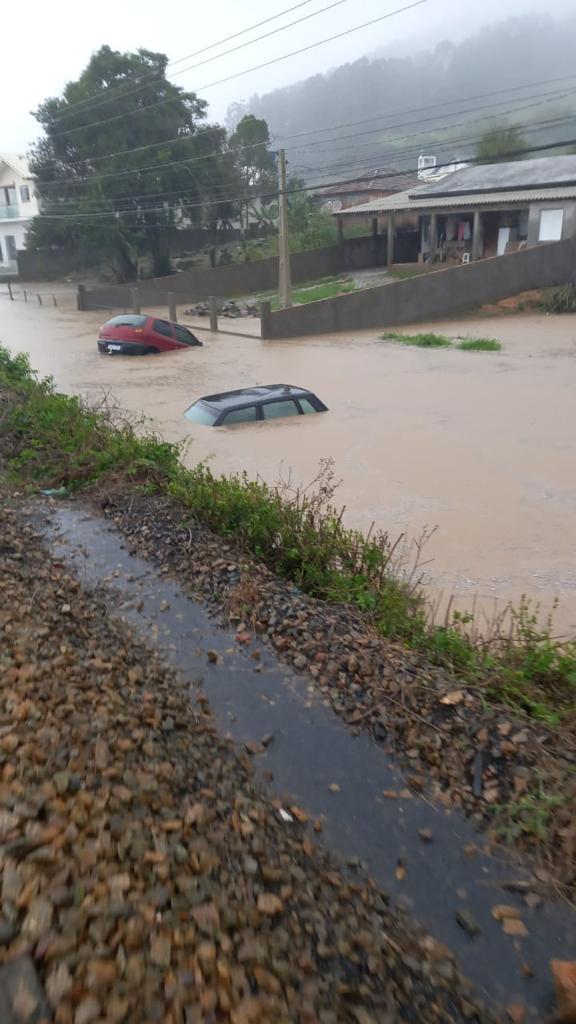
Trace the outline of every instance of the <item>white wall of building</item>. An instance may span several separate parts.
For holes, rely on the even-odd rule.
[[[20,250],[26,248],[26,234],[30,222],[38,213],[38,202],[35,192],[34,182],[23,157],[0,154],[0,270],[14,270],[13,249]]]

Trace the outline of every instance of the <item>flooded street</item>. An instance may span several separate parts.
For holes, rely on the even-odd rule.
[[[476,595],[488,617],[508,599],[518,600],[523,593],[539,602],[546,613],[559,598],[558,632],[576,628],[576,481],[574,447],[576,428],[576,316],[522,315],[434,324],[434,329],[450,334],[495,337],[504,345],[500,353],[413,349],[378,340],[377,332],[280,342],[200,332],[205,348],[141,359],[100,357],[95,340],[98,326],[108,314],[75,312],[72,292],[56,308],[10,301],[3,291],[0,297],[0,341],[14,351],[26,351],[38,372],[53,375],[59,388],[93,398],[110,391],[124,409],[145,414],[168,440],[189,439],[186,462],[211,457],[214,471],[246,471],[272,482],[292,475],[294,482],[307,483],[316,475],[320,459],[333,456],[339,486],[336,503],[346,506],[347,523],[367,530],[373,522],[394,537],[405,530],[412,540],[425,528],[437,527],[424,552],[430,598],[455,593],[459,608],[470,607]],[[288,383],[310,388],[329,406],[329,414],[228,428],[206,428],[183,419],[184,408],[201,395],[250,385]]]

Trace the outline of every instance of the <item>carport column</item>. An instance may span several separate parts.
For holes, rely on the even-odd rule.
[[[210,296],[209,299],[210,330],[212,332],[218,332],[218,309],[217,300],[215,296]]]
[[[481,211],[477,210],[474,213],[473,231],[472,240],[472,259],[476,260],[481,258],[483,253],[483,227]]]
[[[343,219],[339,217],[337,220],[337,238],[338,244],[342,244],[344,240],[344,230]]]
[[[395,220],[394,213],[390,213],[388,216],[387,241],[387,266],[390,267],[394,261],[394,240]]]
[[[140,314],[141,310],[140,304],[139,289],[134,287],[131,291],[132,307],[134,314]]]
[[[177,311],[175,299],[175,295],[172,291],[168,293],[169,313],[169,319],[176,324],[177,320]]]
[[[433,260],[438,246],[438,231],[437,214],[433,212],[430,217],[430,255]]]

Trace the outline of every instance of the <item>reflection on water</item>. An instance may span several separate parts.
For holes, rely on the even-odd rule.
[[[489,334],[498,336],[504,345],[501,354],[411,349],[379,341],[376,333],[271,343],[250,338],[204,335],[205,348],[141,359],[98,356],[94,337],[103,315],[12,303],[0,297],[0,339],[14,350],[26,350],[38,371],[53,374],[59,386],[88,395],[112,390],[122,407],[147,414],[167,439],[188,439],[187,463],[210,457],[214,470],[227,472],[243,470],[272,482],[292,471],[293,479],[304,483],[315,477],[320,459],[332,456],[341,485],[337,493],[349,523],[367,530],[372,522],[394,535],[405,530],[414,538],[425,527],[438,526],[424,556],[433,560],[426,572],[433,592],[456,592],[461,607],[470,604],[473,594],[483,594],[483,607],[527,593],[548,609],[556,596],[562,600],[556,625],[563,630],[576,625],[576,483],[574,449],[576,429],[576,317],[512,316],[489,322]],[[310,388],[330,407],[328,414],[224,428],[208,428],[184,420],[183,411],[201,395],[257,384],[289,383]],[[449,334],[486,334],[487,320],[435,326]]]

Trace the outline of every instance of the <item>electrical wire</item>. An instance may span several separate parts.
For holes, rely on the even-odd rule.
[[[105,178],[125,176],[130,174],[143,173],[149,170],[154,171],[162,171],[173,166],[184,166],[189,168],[189,165],[208,159],[215,159],[220,156],[224,158],[250,148],[255,148],[255,145],[264,145],[263,142],[246,147],[240,147],[235,150],[230,150],[217,154],[206,154],[186,160],[170,162],[164,164],[126,170],[118,172],[111,172],[85,178],[63,179],[45,183],[42,187],[48,186],[58,188],[65,184],[81,184]],[[383,140],[383,145],[389,145],[415,137],[420,138],[425,135],[434,134],[440,130],[456,128],[490,119],[493,115],[489,113],[478,118],[474,118],[461,122],[439,125],[434,128],[402,136],[397,136]],[[363,132],[341,136],[326,140],[320,140],[302,147],[285,146],[288,151],[298,152],[306,151],[319,145],[341,141],[345,139],[355,139],[366,135],[379,133],[385,129],[378,128]],[[553,99],[558,99],[558,93],[546,94],[545,99],[530,97],[535,102],[524,103],[519,106],[511,108],[507,113],[511,114],[538,106],[545,105]],[[406,126],[415,123],[426,123],[432,120],[436,120],[443,115],[439,114],[426,119],[415,122],[402,122],[389,126],[384,130],[392,130],[393,128]],[[463,114],[475,113],[487,107],[492,111],[494,106],[491,104],[457,112]],[[441,145],[449,145],[460,140],[445,140]],[[536,122],[536,124],[549,124],[549,119],[544,122]],[[289,141],[293,137],[288,136],[283,142]],[[342,149],[348,149],[349,145],[345,147],[335,147]],[[571,116],[560,120],[570,120]],[[140,196],[147,194],[144,192],[139,192]],[[525,130],[532,130],[529,125]],[[568,95],[564,91],[561,96]],[[317,168],[313,168],[314,172],[317,173]]]
[[[256,71],[266,68],[297,55],[307,52],[327,43],[346,37],[356,32],[421,6],[431,1],[429,0],[413,0],[413,2],[388,13],[335,34],[257,65],[232,74],[195,88],[196,93],[215,87]],[[57,133],[53,133],[52,138],[59,138],[92,128],[97,127],[114,122],[128,116],[133,117],[139,114],[147,114],[152,110],[171,102],[174,98],[170,97],[128,112],[123,112],[108,118],[102,119]]]
[[[409,108],[399,108],[366,118],[308,130],[287,136],[290,139],[298,138],[360,125],[404,113],[417,113],[465,102],[470,102],[510,92],[514,93],[526,89],[555,84],[576,78],[575,74],[548,79],[528,82],[521,85],[495,90],[466,97],[460,97],[421,107]],[[46,161],[43,166],[76,167],[80,164],[86,163],[93,164],[97,161],[125,156],[155,148],[174,144],[225,131],[222,126],[218,125],[211,128],[202,128],[196,133],[177,136],[157,142],[104,154],[72,161],[58,160]],[[556,91],[547,94],[553,99],[556,95]],[[279,140],[281,136],[272,136],[271,141]],[[457,115],[463,111],[455,111]]]
[[[348,0],[334,0],[330,4],[277,28],[271,30],[263,34],[206,59],[196,64],[191,65],[178,71],[172,78],[198,68],[229,55],[304,22],[350,1]],[[121,99],[139,92],[148,86],[138,86],[123,93]],[[117,102],[112,96],[107,102]],[[169,100],[164,100],[160,102],[169,102]],[[150,109],[150,104],[145,109]],[[57,134],[68,134],[65,132]]]
[[[515,160],[528,153],[549,151],[555,149],[576,145],[576,137],[548,144],[538,144],[509,152],[504,151],[499,154],[499,160],[509,157]],[[38,214],[38,218],[42,220],[67,220],[73,223],[81,223],[87,219],[91,219],[114,216],[113,226],[117,226],[119,217],[118,212],[106,211],[101,212],[66,214]],[[312,191],[336,185],[343,185],[352,184],[365,180],[365,174],[353,178],[315,185],[306,185],[286,190],[286,194],[290,195]],[[177,209],[206,208],[221,205],[224,199],[191,203],[179,203]],[[385,175],[374,175],[372,180],[387,179],[404,176],[410,171],[404,170],[386,173]],[[144,213],[166,212],[166,207],[159,207],[145,210],[122,211],[122,215],[131,213],[140,216]],[[271,200],[277,198],[279,192],[275,191],[250,196],[251,200]],[[453,161],[436,164],[436,170],[452,166]],[[483,162],[477,159],[467,161],[468,165]],[[409,170],[416,174],[418,167],[414,167]],[[228,201],[233,202],[235,197],[231,196]],[[159,224],[155,226],[175,226]]]
[[[167,63],[164,70],[207,52],[209,50],[238,38],[243,35],[307,5],[315,0],[300,0],[300,2],[256,23],[182,57]],[[75,113],[84,112],[89,109],[96,108],[103,103],[122,98],[127,94],[122,85],[112,89],[110,94],[105,97],[88,97],[84,100],[69,105],[56,118],[56,120],[63,120]],[[156,79],[156,72],[150,72],[144,78]],[[126,85],[131,83],[122,83]]]

